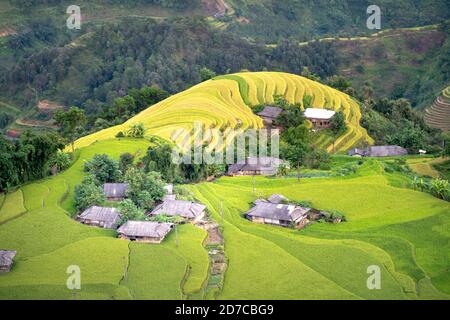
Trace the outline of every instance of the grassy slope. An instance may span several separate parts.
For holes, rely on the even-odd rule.
[[[140,253],[139,249],[131,249],[131,263],[135,253],[137,262],[130,266],[130,285],[119,285],[123,275],[123,257],[129,257],[128,242],[115,239],[115,232],[81,225],[69,217],[73,212],[73,187],[81,181],[83,176],[82,169],[83,163],[97,153],[107,153],[116,158],[123,152],[145,151],[149,144],[144,140],[132,140],[126,139],[100,142],[82,150],[73,166],[65,172],[55,177],[24,186],[16,192],[6,196],[0,211],[0,248],[18,250],[13,272],[0,275],[0,299],[22,298],[27,299],[66,299],[71,298],[71,293],[66,288],[65,284],[67,279],[66,268],[70,265],[77,265],[81,266],[82,290],[78,293],[78,297],[89,299],[131,298],[139,291],[150,287],[159,292],[165,290],[173,297],[179,290],[187,265],[193,266],[185,286],[187,292],[199,290],[206,276],[207,256],[201,245],[205,235],[203,231],[187,226],[180,227],[180,247],[171,255],[155,251],[151,260],[139,259]],[[151,275],[133,283],[134,270],[153,270],[155,261],[162,265],[171,265],[173,261],[178,261],[181,272],[171,275],[172,285],[177,291],[167,289],[167,283],[162,283],[159,277]],[[172,240],[163,246],[173,247]],[[160,298],[170,298],[166,295]]]
[[[250,202],[256,198],[252,191],[253,178],[223,178],[212,184],[203,184],[193,187],[198,197],[208,205],[218,221],[223,221],[215,209],[220,207],[219,203],[223,200],[225,209],[223,225],[226,244],[226,251],[230,264],[221,298],[246,297],[267,298],[348,298],[350,293],[356,298],[376,299],[380,297],[390,299],[415,298],[450,298],[443,293],[450,294],[448,267],[450,263],[448,242],[449,204],[426,194],[390,186],[389,181],[380,171],[376,162],[366,164],[354,177],[305,179],[299,182],[295,179],[257,179],[257,195],[264,196],[277,192],[296,200],[309,200],[320,209],[339,209],[345,213],[350,221],[339,225],[316,224],[299,232],[271,226],[254,225],[244,219],[242,215],[250,206]],[[371,291],[366,288],[366,268],[373,264],[382,266],[382,290]],[[313,290],[319,287],[324,290]]]
[[[273,102],[274,94],[283,95],[292,103],[297,102],[301,103],[305,94],[313,96],[313,106],[319,108],[327,108],[343,111],[347,119],[348,129],[336,142],[336,151],[345,150],[362,141],[372,142],[365,129],[360,126],[361,113],[358,104],[347,95],[334,89],[302,77],[285,73],[267,72],[260,72],[256,73],[244,73],[219,77],[195,86],[181,93],[175,95],[147,109],[121,125],[109,128],[80,139],[75,143],[79,147],[86,146],[98,140],[112,139],[119,131],[125,132],[133,123],[143,122],[147,130],[147,135],[157,135],[170,140],[175,129],[186,129],[189,133],[195,120],[204,123],[206,128],[262,128],[262,121],[251,110],[247,104],[253,105]],[[331,151],[332,145],[328,144],[323,146]]]

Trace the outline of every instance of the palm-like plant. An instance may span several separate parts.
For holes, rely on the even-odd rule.
[[[436,179],[432,181],[431,188],[433,192],[438,198],[445,199],[446,196],[449,192],[450,194],[450,185],[448,180],[438,179]]]
[[[419,178],[416,176],[413,183],[416,190],[419,189],[422,193],[426,188],[427,190],[428,185],[426,181],[422,178]]]

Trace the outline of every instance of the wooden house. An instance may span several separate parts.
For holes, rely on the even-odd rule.
[[[16,255],[16,251],[6,250],[0,250],[0,273],[5,273],[10,272],[13,264],[13,260]]]
[[[371,147],[360,149],[362,148],[355,148],[348,151],[348,155],[352,156],[369,157],[378,157],[401,156],[408,155],[408,151],[404,148],[399,146],[369,146]]]
[[[166,199],[162,203],[155,207],[153,211],[150,212],[146,215],[151,216],[163,215],[172,216],[180,216],[195,223],[201,220],[205,216],[205,212],[206,206],[202,204],[183,200],[178,200]]]
[[[245,163],[241,163],[233,164],[229,166],[227,174],[230,176],[244,176],[259,175],[266,176],[277,175],[279,166],[286,163],[284,161],[278,158],[272,157],[250,157],[245,160]]]
[[[281,204],[271,203],[265,200],[260,199],[255,202],[255,206],[246,213],[247,219],[255,223],[279,225],[279,226],[301,228],[305,226],[309,221],[306,216],[310,210],[309,208],[305,208],[298,206],[286,204]]]
[[[335,111],[325,109],[311,108],[307,108],[304,113],[305,117],[310,121],[312,122],[314,129],[330,128],[331,124],[331,118],[335,115]]]
[[[134,241],[150,243],[161,243],[169,232],[173,229],[174,224],[170,223],[162,223],[146,221],[128,221],[117,230],[119,238]]]
[[[77,217],[78,221],[84,224],[105,228],[112,229],[116,229],[119,223],[121,218],[119,212],[116,208],[110,208],[104,207],[94,206],[87,209]]]
[[[105,183],[103,186],[103,190],[105,194],[107,199],[111,201],[120,201],[126,198],[129,185],[125,183]]]
[[[269,128],[276,126],[276,121],[278,117],[284,110],[278,107],[267,106],[260,112],[256,114],[261,117],[266,127],[271,127]]]

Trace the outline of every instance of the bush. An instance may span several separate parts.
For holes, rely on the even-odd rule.
[[[124,138],[125,136],[125,134],[121,131],[120,131],[116,134],[116,138]]]
[[[126,133],[126,136],[133,138],[143,138],[145,134],[145,130],[146,131],[144,126],[143,123],[138,123],[130,126]]]
[[[126,199],[119,204],[118,210],[121,215],[121,219],[120,224],[121,225],[125,223],[130,220],[137,221],[143,221],[147,220],[144,210],[141,209],[136,206],[130,199]]]
[[[94,176],[88,175],[83,181],[81,185],[77,185],[75,188],[75,206],[78,211],[83,211],[88,208],[95,205],[101,206],[106,202],[106,198],[102,188],[95,183],[97,182]]]
[[[113,159],[109,158],[109,156],[105,154],[96,154],[91,161],[86,162],[84,166],[84,171],[90,173],[95,176],[96,179],[101,183],[114,182],[121,181],[122,172],[119,169],[119,163]]]
[[[151,209],[157,201],[159,201],[164,197],[165,193],[165,183],[162,179],[160,173],[153,172],[145,173],[143,170],[132,167],[126,172],[124,181],[129,183],[128,196],[134,203],[136,205],[142,209],[147,210]]]

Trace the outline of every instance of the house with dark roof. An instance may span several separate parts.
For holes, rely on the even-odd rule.
[[[325,109],[313,108],[307,108],[304,112],[305,117],[310,121],[312,122],[314,129],[329,128],[331,125],[331,118],[335,115],[335,111]]]
[[[5,273],[10,272],[13,264],[13,260],[16,255],[16,251],[8,250],[0,250],[0,273]]]
[[[110,208],[104,207],[94,206],[87,209],[77,217],[77,220],[82,223],[88,225],[111,229],[115,229],[117,228],[121,218],[119,211],[115,208]]]
[[[267,176],[276,175],[278,172],[278,168],[283,164],[288,165],[284,161],[278,158],[272,157],[248,157],[244,163],[233,164],[229,166],[227,174],[230,176],[243,176],[260,175]]]
[[[108,200],[113,201],[120,201],[126,198],[129,185],[125,183],[105,183],[103,186],[103,190]]]
[[[283,202],[288,201],[288,199],[282,195],[278,194],[272,194],[268,199],[268,200],[270,203],[279,204]]]
[[[404,148],[399,146],[371,146],[367,148],[355,148],[348,151],[348,155],[352,156],[371,157],[378,157],[401,156],[408,155],[408,151]]]
[[[136,241],[150,243],[161,243],[169,232],[173,229],[174,224],[170,223],[162,223],[147,221],[128,221],[117,230],[120,239],[126,239],[132,241]]]
[[[266,106],[262,111],[257,113],[257,115],[261,117],[263,120],[264,124],[268,127],[272,127],[276,125],[276,121],[279,115],[284,112],[284,110],[278,107]]]
[[[191,221],[195,223],[201,220],[205,216],[205,212],[206,206],[202,204],[190,201],[166,199],[162,203],[155,207],[153,211],[150,212],[146,215],[153,217],[159,215],[175,216],[179,216],[183,218]]]
[[[255,206],[246,213],[246,218],[254,223],[280,225],[278,226],[301,228],[305,226],[309,221],[307,217],[308,213],[311,209],[289,204],[280,204],[272,203],[262,199],[255,201]]]

